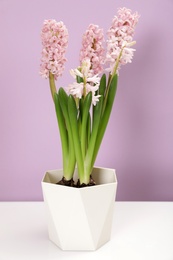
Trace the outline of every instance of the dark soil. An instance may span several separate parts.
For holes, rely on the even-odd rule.
[[[92,186],[96,185],[95,181],[93,179],[91,175],[90,177],[90,181],[88,184],[82,183],[81,185],[79,180],[78,179],[76,186],[77,188],[81,188],[85,187]]]
[[[55,184],[63,185],[64,186],[75,187],[75,184],[73,179],[67,180],[66,179],[64,176],[58,183]]]
[[[93,179],[91,175],[90,178],[90,182],[87,184],[83,183],[81,185],[80,182],[79,178],[76,184],[75,183],[73,179],[69,180],[65,180],[67,179],[64,177],[57,183],[55,184],[66,186],[72,187],[79,188],[87,187],[96,185],[95,181]]]

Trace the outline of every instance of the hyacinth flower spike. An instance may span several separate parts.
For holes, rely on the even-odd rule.
[[[54,20],[45,20],[43,26],[41,33],[42,44],[43,46],[42,52],[42,56],[40,68],[40,72],[41,76],[45,78],[49,78],[50,88],[53,100],[55,104],[56,113],[58,122],[62,148],[63,166],[63,181],[65,185],[66,181],[68,186],[70,182],[73,186],[73,178],[74,170],[76,163],[75,155],[74,150],[74,145],[71,134],[71,127],[69,123],[67,111],[66,101],[67,97],[66,93],[61,93],[57,94],[55,82],[62,74],[64,70],[64,65],[66,61],[65,54],[68,43],[68,32],[66,26],[61,22],[57,22]],[[67,117],[65,122],[64,117]]]

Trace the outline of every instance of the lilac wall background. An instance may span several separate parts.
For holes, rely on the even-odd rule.
[[[62,167],[60,142],[54,109],[47,81],[38,76],[41,49],[40,34],[43,20],[51,18],[64,21],[69,31],[70,37],[67,55],[68,61],[63,77],[58,81],[58,86],[65,86],[70,83],[72,79],[68,72],[70,68],[78,67],[78,58],[82,35],[90,22],[95,23],[107,30],[118,7],[125,6],[140,13],[141,17],[134,37],[137,42],[135,56],[132,63],[121,68],[117,94],[111,118],[96,164],[100,166],[116,168],[119,185],[117,197],[118,200],[145,200],[168,201],[173,200],[173,77],[172,69],[173,53],[173,33],[172,29],[173,19],[173,0],[134,1],[117,0],[98,1],[36,0],[25,1],[21,0],[0,0],[0,30],[1,34],[0,47],[0,164],[0,201],[31,200],[42,200],[42,195],[40,182],[45,171]]]

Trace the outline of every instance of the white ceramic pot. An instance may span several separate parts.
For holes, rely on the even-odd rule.
[[[58,185],[56,184],[62,177],[62,170],[53,170],[46,172],[46,173],[42,181],[42,185],[43,195],[47,210],[48,220],[48,231],[50,240],[63,250],[96,250],[110,240],[113,214],[116,193],[117,185],[117,181],[115,171],[114,169],[100,168],[95,167],[91,175],[98,185],[81,188],[76,188]]]

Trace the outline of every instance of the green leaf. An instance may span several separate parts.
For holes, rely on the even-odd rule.
[[[72,132],[70,122],[68,111],[68,96],[66,92],[65,92],[63,88],[60,88],[58,93],[59,97],[59,102],[64,119],[66,128],[67,129],[68,141],[68,158],[67,156],[68,162],[67,166],[69,173],[73,171],[74,172],[75,163],[76,163],[74,147]]]
[[[97,155],[103,138],[106,128],[108,124],[109,120],[113,105],[117,88],[118,76],[116,75],[114,75],[110,83],[109,91],[108,93],[106,105],[104,111],[104,112],[100,121],[99,129],[96,142],[92,160],[92,166],[93,166]]]
[[[102,95],[99,99],[99,103],[98,101],[96,108],[95,106],[94,117],[92,131],[91,136],[89,142],[88,148],[85,159],[85,170],[86,174],[90,175],[91,174],[92,166],[92,160],[95,148],[95,145],[97,138],[100,122],[102,107],[103,100],[103,96]]]
[[[68,133],[69,134],[71,134],[71,129],[69,117],[68,112],[68,96],[66,92],[65,92],[63,88],[60,88],[58,93],[59,95],[59,100],[61,108],[65,121]]]
[[[83,96],[79,101],[79,114],[81,118],[82,121],[83,112],[84,100]]]
[[[83,180],[84,170],[83,160],[82,155],[81,146],[79,137],[78,124],[77,115],[78,113],[74,97],[71,94],[68,98],[68,111],[71,127],[72,131],[72,135],[74,143],[74,146],[77,163],[78,168],[78,172],[80,180]]]
[[[67,180],[72,178],[73,177],[75,162],[75,158],[73,155],[70,159],[69,157],[69,153],[68,138],[68,133],[66,129],[66,125],[65,121],[60,104],[59,100],[59,96],[56,92],[54,95],[54,100],[56,113],[59,129],[60,134],[62,151],[63,163],[63,174],[64,176]]]
[[[106,87],[106,76],[107,75],[103,74],[100,81],[99,92],[99,94],[104,96],[105,91]]]
[[[60,88],[58,93],[60,98],[59,101],[60,99],[60,103],[64,116],[65,114],[65,117],[69,114],[67,113],[68,109],[68,96],[66,92],[65,92],[63,88]]]
[[[81,138],[81,134],[82,124],[82,118],[80,113],[79,112],[78,121],[78,126],[79,134],[79,138]]]
[[[79,83],[83,82],[83,78],[79,76],[76,76],[76,80],[78,84]]]
[[[88,117],[87,126],[87,149],[89,144],[91,133],[91,118],[90,113],[88,113]]]
[[[56,112],[56,113],[59,129],[61,139],[63,155],[64,160],[65,158],[68,154],[68,138],[67,134],[65,121],[63,115],[60,104],[59,100],[59,96],[56,92],[54,95],[55,108]]]
[[[87,126],[88,116],[91,104],[92,98],[92,92],[89,92],[85,98],[84,100],[83,109],[82,121],[81,136],[81,146],[83,159],[84,161],[86,150],[86,144],[87,138],[86,140],[87,134]]]

